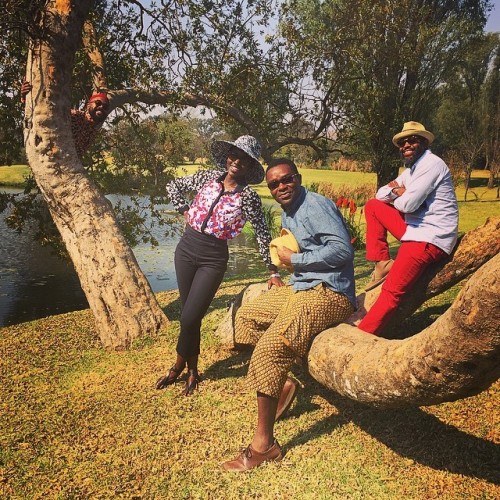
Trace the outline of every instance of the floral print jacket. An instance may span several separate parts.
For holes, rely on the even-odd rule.
[[[196,231],[213,236],[219,239],[229,240],[240,234],[247,220],[251,223],[254,228],[259,251],[269,270],[276,271],[276,267],[272,264],[269,251],[271,236],[263,214],[261,201],[256,192],[247,185],[238,187],[233,191],[224,191],[223,180],[228,172],[218,169],[216,170],[202,170],[193,175],[174,179],[166,185],[166,190],[171,202],[179,213],[183,214],[188,210],[188,224]],[[196,192],[194,200],[190,205],[186,197],[189,192]]]

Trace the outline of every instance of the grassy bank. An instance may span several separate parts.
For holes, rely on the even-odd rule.
[[[25,179],[29,174],[30,170],[26,165],[14,165],[10,166],[0,166],[0,186],[23,187]]]
[[[129,352],[107,353],[100,346],[88,310],[0,329],[0,362],[2,377],[0,388],[0,498],[137,498],[325,498],[396,498],[475,498],[494,499],[500,494],[498,468],[500,436],[498,426],[499,383],[476,397],[437,406],[386,411],[363,406],[327,391],[297,368],[295,374],[305,386],[287,418],[276,425],[276,433],[286,453],[283,463],[264,466],[248,474],[236,475],[223,472],[219,464],[248,443],[255,421],[254,395],[245,390],[244,380],[249,356],[231,353],[220,346],[213,333],[225,313],[225,304],[249,279],[238,279],[224,284],[203,323],[201,366],[204,380],[198,392],[191,399],[181,396],[182,382],[161,392],[154,389],[154,381],[168,369],[174,358],[180,305],[176,292],[159,293],[159,299],[172,323],[160,337],[139,342]],[[405,328],[418,330],[451,302],[456,290],[417,313]]]
[[[102,350],[89,311],[70,313],[0,329],[0,498],[19,499],[141,499],[206,498],[367,499],[497,499],[500,495],[500,383],[472,398],[430,407],[395,410],[379,410],[358,404],[324,389],[299,368],[293,370],[304,386],[288,417],[276,425],[276,434],[286,454],[282,463],[267,465],[242,476],[223,472],[219,463],[233,456],[249,442],[255,422],[255,397],[244,388],[249,355],[230,352],[221,346],[214,333],[226,312],[226,304],[245,284],[261,280],[263,273],[237,277],[223,284],[203,323],[201,366],[204,381],[191,399],[182,396],[183,381],[161,392],[154,389],[155,380],[166,372],[175,358],[175,346],[179,328],[179,298],[176,291],[157,294],[160,302],[172,324],[156,338],[142,339],[129,352],[112,353]],[[443,313],[461,288],[457,287],[431,300],[400,327],[408,333],[418,333]],[[499,213],[498,202],[460,203],[461,227],[464,231],[483,223],[487,216]],[[361,251],[356,253],[356,285],[360,292],[371,271]]]
[[[301,169],[300,171],[303,177],[303,182],[306,186],[315,183],[331,183],[339,187],[339,194],[342,194],[342,186],[354,187],[369,184],[376,185],[376,174],[370,173],[337,171],[312,169]],[[492,201],[496,200],[496,189],[487,189],[488,172],[481,170],[475,170],[472,174],[471,182],[467,197],[467,202],[476,201]],[[0,166],[0,186],[22,187],[24,182],[25,177],[30,173],[29,168],[25,165],[13,165],[11,166]],[[201,167],[197,164],[188,164],[178,168],[178,175],[189,175],[194,173]],[[271,202],[272,198],[264,182],[254,188],[265,202]],[[459,201],[464,201],[465,191],[463,185],[457,185],[456,190]]]

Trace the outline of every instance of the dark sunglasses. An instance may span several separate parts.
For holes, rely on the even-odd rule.
[[[408,136],[410,137],[406,137],[399,140],[397,142],[398,147],[402,147],[406,143],[413,145],[421,142],[421,138],[417,136]]]
[[[268,183],[268,188],[272,191],[278,188],[280,184],[291,184],[294,182],[294,178],[300,175],[301,174],[295,173],[293,174],[289,174],[285,176],[278,180],[274,180]]]
[[[248,154],[238,148],[233,147],[228,153],[228,157],[230,157],[238,159],[242,162],[244,162],[248,164],[251,164],[253,160]]]

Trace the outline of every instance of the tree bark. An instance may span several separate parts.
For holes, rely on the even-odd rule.
[[[93,90],[100,90],[105,89],[108,87],[105,69],[104,57],[97,43],[97,37],[94,26],[90,20],[86,19],[84,23],[82,40],[91,63],[92,71]]]
[[[99,336],[106,347],[116,349],[127,349],[133,340],[141,336],[154,334],[168,322],[159,305],[131,250],[121,234],[111,205],[86,174],[77,155],[71,133],[69,107],[69,91],[75,51],[81,40],[83,24],[91,4],[91,0],[60,0],[48,3],[41,17],[43,39],[34,40],[30,51],[27,69],[27,79],[34,86],[26,105],[25,138],[27,157],[34,176],[69,253],[94,316]]]
[[[477,394],[491,385],[500,375],[500,255],[496,255],[469,279],[449,310],[434,323],[417,335],[405,340],[389,340],[364,333],[355,327],[345,324],[326,330],[315,338],[308,357],[308,366],[310,374],[323,385],[341,394],[361,402],[377,406],[392,407],[431,405],[467,397]]]

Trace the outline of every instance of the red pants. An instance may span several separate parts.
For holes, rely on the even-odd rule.
[[[379,297],[370,310],[357,327],[368,333],[378,334],[382,330],[398,307],[403,297],[407,293],[428,265],[447,256],[446,252],[431,243],[411,241],[404,241],[401,245],[394,263],[384,283]],[[366,259],[375,261],[391,259],[387,239],[387,230],[399,241],[406,231],[406,224],[401,213],[391,205],[372,199],[365,206],[365,215],[367,223],[366,248]]]

